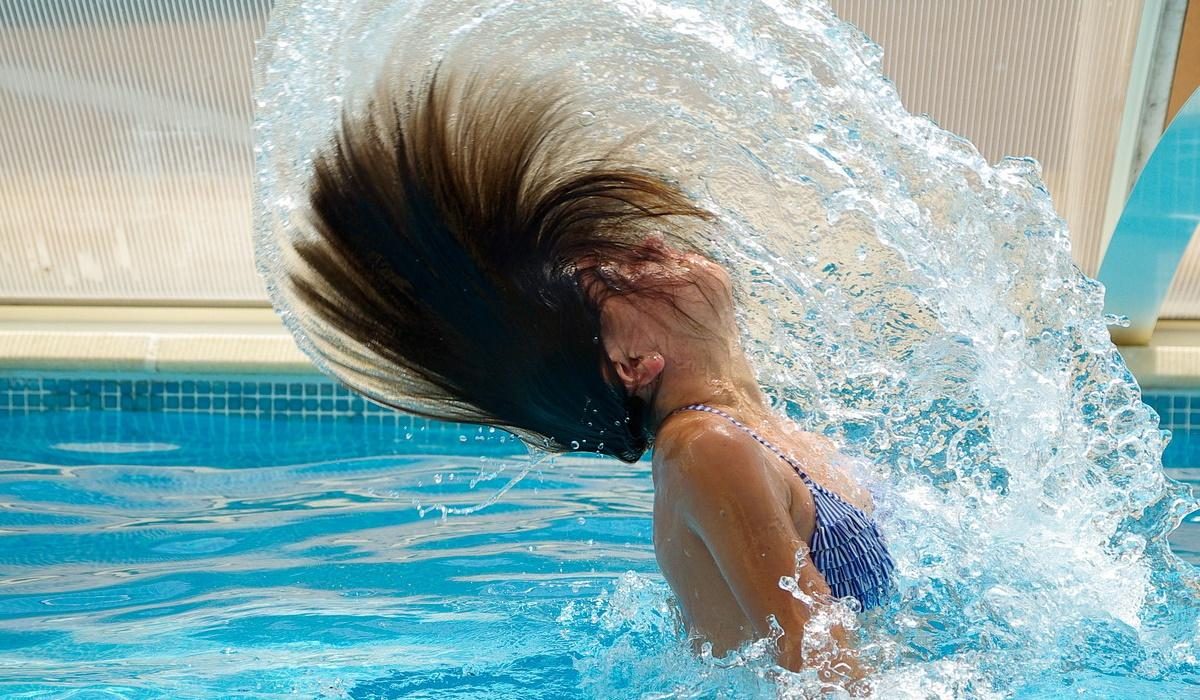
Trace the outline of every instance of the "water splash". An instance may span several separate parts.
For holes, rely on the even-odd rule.
[[[257,75],[258,259],[277,307],[305,350],[313,351],[277,281],[289,237],[302,236],[303,190],[313,152],[327,141],[338,110],[355,107],[377,75],[422,71],[450,51],[481,66],[509,65],[574,86],[589,137],[611,145],[631,139],[638,162],[667,174],[720,217],[720,226],[703,233],[709,251],[733,271],[745,342],[775,405],[870,465],[879,511],[898,563],[902,595],[896,605],[862,623],[861,644],[878,653],[894,697],[923,693],[949,697],[1021,694],[1052,678],[1071,679],[1078,689],[1112,676],[1132,681],[1197,683],[1197,571],[1170,552],[1165,537],[1196,504],[1182,486],[1164,477],[1160,459],[1166,437],[1108,336],[1100,286],[1072,265],[1067,227],[1055,212],[1035,160],[1012,158],[989,165],[969,142],[905,111],[891,83],[880,73],[880,50],[856,29],[838,20],[824,2],[737,1],[425,2],[309,0],[279,3],[261,53]],[[713,668],[663,641],[650,666],[670,669],[680,696],[712,687]],[[633,619],[610,642],[608,664],[629,662],[631,687],[658,688],[621,649],[641,623]],[[590,667],[597,692],[615,668]]]

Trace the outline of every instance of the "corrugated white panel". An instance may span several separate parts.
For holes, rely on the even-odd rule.
[[[1200,318],[1200,227],[1193,235],[1174,277],[1159,315],[1160,319],[1193,319]],[[1200,168],[1200,142],[1197,142],[1196,151],[1195,167]],[[1200,197],[1200,192],[1195,195]]]
[[[884,69],[895,83],[906,107],[914,113],[927,113],[942,126],[969,138],[991,162],[1007,155],[1036,157],[1042,164],[1044,176],[1057,208],[1071,227],[1075,260],[1086,273],[1096,274],[1102,246],[1105,208],[1124,106],[1132,56],[1142,10],[1142,0],[833,0],[832,4],[842,17],[856,24],[884,48]]]
[[[270,4],[268,0],[0,0],[0,212],[0,300],[131,300],[150,302],[264,303],[265,293],[253,267],[250,239],[252,178],[250,72],[254,38],[262,32]]]
[[[253,39],[263,30],[269,0],[0,0],[0,227],[0,300],[119,300],[212,303],[266,303],[252,264],[250,206],[252,184],[250,74]],[[1142,0],[833,0],[834,7],[885,47],[885,65],[910,110],[928,113],[942,125],[973,140],[991,160],[1007,154],[1035,156],[1042,161],[1050,190],[1073,230],[1077,260],[1088,273],[1097,269],[1103,214]]]

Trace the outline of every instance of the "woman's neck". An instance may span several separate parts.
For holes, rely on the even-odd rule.
[[[672,411],[684,406],[701,403],[727,409],[749,420],[770,418],[766,400],[748,359],[738,346],[719,353],[708,353],[706,357],[696,358],[677,355],[669,358],[661,376],[661,383],[654,395],[650,413],[650,429],[656,433],[660,424]]]

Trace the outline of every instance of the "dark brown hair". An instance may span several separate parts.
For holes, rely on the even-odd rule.
[[[365,392],[373,399],[411,413],[433,418],[496,425],[543,449],[593,451],[635,462],[649,446],[641,405],[605,376],[598,297],[585,292],[588,274],[602,282],[607,293],[629,293],[579,261],[627,263],[661,258],[661,253],[643,243],[652,222],[656,232],[671,232],[678,217],[711,218],[661,176],[621,164],[610,154],[595,155],[575,119],[578,113],[557,91],[519,80],[455,76],[441,68],[416,86],[401,91],[382,83],[361,112],[345,113],[334,141],[316,158],[310,189],[310,235],[294,245],[302,264],[291,267],[288,282],[308,313],[369,352],[372,377],[394,378],[397,400]]]

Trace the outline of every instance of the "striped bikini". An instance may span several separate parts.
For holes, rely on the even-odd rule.
[[[884,537],[871,517],[836,494],[810,479],[796,461],[728,413],[705,404],[693,404],[675,409],[672,413],[685,410],[705,411],[725,418],[783,459],[805,482],[812,494],[816,512],[816,525],[810,553],[811,560],[826,581],[835,597],[854,597],[865,610],[878,606],[887,600],[894,590],[894,562],[887,549]]]

